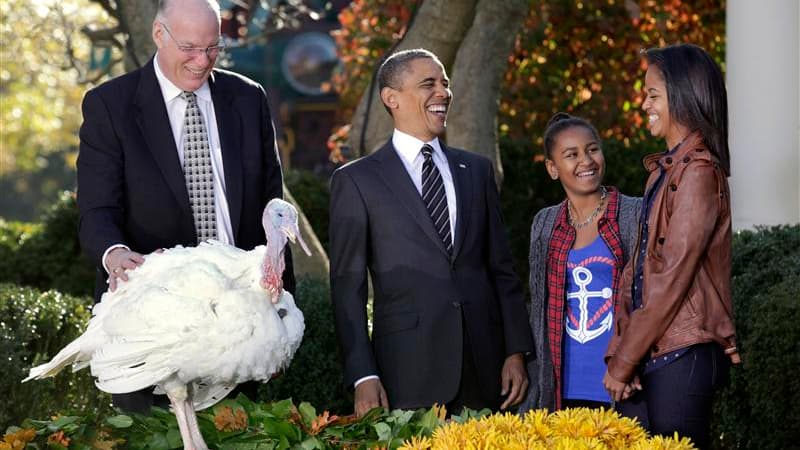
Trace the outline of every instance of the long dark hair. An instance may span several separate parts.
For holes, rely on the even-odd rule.
[[[671,119],[693,131],[698,130],[702,135],[705,143],[718,158],[726,175],[730,176],[730,155],[728,143],[728,119],[727,94],[723,76],[719,67],[705,50],[697,46],[689,44],[681,44],[645,51],[648,64],[658,68],[665,82]]]

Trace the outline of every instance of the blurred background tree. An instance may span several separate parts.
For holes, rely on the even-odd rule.
[[[80,83],[93,75],[87,65],[76,64],[78,60],[89,61],[90,41],[77,31],[91,23],[107,20],[106,12],[87,0],[52,1],[34,2],[0,2],[0,50],[0,95],[3,99],[0,103],[0,193],[0,208],[4,216],[25,220],[36,219],[57,197],[61,190],[74,188],[74,166],[78,142],[77,131],[81,123],[80,102],[86,87]]]

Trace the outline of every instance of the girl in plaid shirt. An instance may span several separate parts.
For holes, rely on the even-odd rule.
[[[603,357],[612,331],[614,304],[622,270],[634,245],[641,199],[624,196],[615,188],[602,186],[605,164],[598,131],[586,120],[560,112],[551,119],[545,132],[544,145],[547,172],[552,179],[561,181],[567,198],[559,204],[542,210],[536,215],[532,224],[530,258],[531,307],[530,320],[535,342],[535,353],[528,362],[529,392],[520,412],[536,408],[559,409],[572,406],[607,406],[610,400],[601,383],[605,368]]]

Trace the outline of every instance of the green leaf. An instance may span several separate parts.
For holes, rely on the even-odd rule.
[[[58,431],[64,427],[75,422],[81,418],[78,416],[63,416],[52,422],[47,426],[48,430],[53,431],[53,432]]]
[[[392,435],[391,428],[389,425],[383,422],[379,422],[373,425],[373,426],[377,433],[379,441],[389,441]]]
[[[306,426],[310,426],[315,418],[316,420],[317,414],[315,408],[311,404],[307,402],[301,402],[298,409],[303,421]]]
[[[133,423],[133,419],[129,416],[125,415],[116,415],[106,419],[106,423],[111,426],[118,429],[130,427]]]
[[[254,409],[255,409],[257,404],[250,399],[245,395],[243,393],[239,393],[235,400],[242,406],[243,406],[248,413]]]
[[[156,433],[151,435],[150,439],[147,442],[146,448],[153,450],[170,450],[171,448],[165,434],[161,433]]]
[[[167,432],[165,436],[170,448],[179,448],[183,446],[182,438],[178,429],[174,428],[170,428]]]
[[[422,417],[419,422],[420,426],[423,430],[431,431],[439,425],[439,419],[434,410],[432,408],[426,412]]]
[[[315,437],[310,437],[303,441],[300,445],[303,450],[324,450],[325,448],[324,444],[320,440]]]
[[[393,410],[390,416],[394,418],[394,422],[398,425],[405,425],[411,420],[414,415],[414,411],[410,410]]]
[[[291,399],[286,399],[278,402],[272,403],[271,408],[268,409],[269,412],[276,417],[283,419],[289,417],[294,408],[294,406]]]
[[[301,432],[297,427],[285,421],[279,420],[273,418],[269,418],[262,421],[264,432],[271,437],[279,439],[282,443],[285,439],[288,443],[297,442],[301,439]]]

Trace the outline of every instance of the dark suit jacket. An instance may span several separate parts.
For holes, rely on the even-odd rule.
[[[121,243],[142,254],[178,245],[191,246],[196,244],[196,234],[183,173],[152,59],[145,66],[109,81],[87,92],[83,101],[83,123],[80,130],[80,149],[77,163],[78,175],[78,205],[80,212],[79,236],[82,248],[98,268],[96,299],[107,289],[101,259],[106,249],[114,244]],[[266,242],[261,222],[263,208],[270,199],[282,196],[282,178],[273,125],[265,94],[261,86],[246,78],[227,71],[215,69],[209,79],[221,145],[227,198],[235,245],[247,250]],[[294,291],[294,278],[288,247],[284,279],[287,290]]]
[[[331,184],[330,251],[332,296],[338,334],[344,355],[345,383],[349,387],[362,376],[379,374],[393,408],[413,408],[448,403],[458,392],[462,361],[463,327],[467,330],[483,396],[492,402],[499,398],[501,370],[505,357],[514,353],[531,351],[533,347],[520,283],[512,268],[511,256],[502,222],[493,168],[489,160],[475,154],[442,146],[453,176],[457,200],[457,216],[453,256],[448,255],[420,196],[391,142],[377,152],[346,165],[335,172]],[[372,340],[367,331],[367,269],[371,276],[374,293]]]

